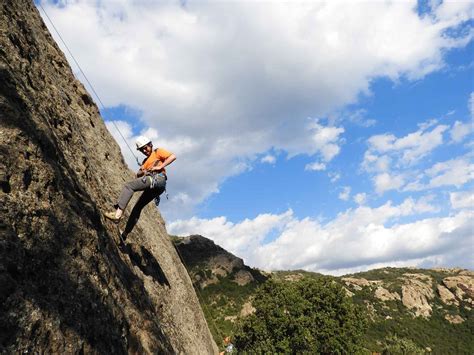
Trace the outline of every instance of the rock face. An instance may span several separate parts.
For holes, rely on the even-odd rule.
[[[447,306],[453,306],[458,308],[458,313],[462,307],[469,312],[474,304],[473,293],[474,295],[474,272],[457,268],[438,268],[415,273],[413,272],[406,272],[394,279],[388,280],[385,275],[385,280],[370,280],[358,277],[342,277],[341,280],[348,288],[344,288],[348,296],[352,297],[360,291],[369,290],[373,292],[375,298],[383,302],[392,301],[400,302],[410,311],[413,316],[418,317],[430,318],[433,312],[433,307],[441,308],[446,315],[445,319],[451,323],[456,324],[460,323],[465,320],[458,315],[454,315],[446,314],[447,310],[440,305],[436,305],[437,299]],[[441,282],[435,280],[429,273],[434,273],[438,279],[443,274],[452,274],[443,278]],[[381,307],[386,310],[391,308],[385,304]],[[386,275],[389,274],[387,270],[383,270],[382,274]],[[399,289],[401,286],[401,294],[393,289]],[[371,312],[368,303],[367,305],[369,313]]]
[[[381,283],[381,281],[377,280],[369,280],[362,278],[344,277],[346,278],[342,278],[342,281],[347,285],[345,286],[349,286],[353,289],[358,291],[362,289],[364,287],[368,287],[373,285],[377,285]]]
[[[454,294],[447,288],[442,285],[438,285],[437,287],[438,293],[442,302],[448,305],[454,304],[458,307],[459,303]]]
[[[443,284],[456,295],[457,298],[461,300],[465,300],[474,305],[474,280],[473,273],[469,274],[465,273],[465,274],[457,276],[447,277],[443,279]]]
[[[139,222],[128,238],[126,246],[119,249],[117,227],[101,218],[101,211],[110,209],[125,182],[134,176],[126,166],[117,145],[107,130],[91,97],[73,75],[64,56],[52,39],[31,0],[5,0],[0,2],[0,329],[0,353],[186,353],[216,353],[217,349],[209,331],[189,277],[166,233],[164,223],[156,209],[151,206],[144,208]]]
[[[453,324],[460,324],[464,322],[464,320],[461,316],[457,315],[453,315],[447,314],[445,315],[445,319],[449,322]]]
[[[245,302],[243,306],[240,313],[240,316],[245,317],[254,313],[255,313],[256,309],[253,307],[251,302]]]
[[[399,294],[396,292],[391,292],[384,288],[380,286],[375,290],[375,297],[383,301],[398,300],[400,300],[401,299]]]
[[[413,310],[416,316],[430,317],[432,310],[429,300],[434,299],[434,293],[432,287],[432,281],[429,276],[422,274],[410,274],[406,273],[402,279],[406,282],[402,287],[402,304],[409,309]]]

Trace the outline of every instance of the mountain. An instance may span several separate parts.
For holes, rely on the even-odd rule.
[[[120,247],[117,226],[103,219],[101,212],[112,209],[125,181],[135,177],[125,163],[118,146],[108,131],[92,98],[74,75],[63,54],[53,40],[31,0],[5,0],[0,2],[0,314],[0,353],[199,353],[217,353],[217,348],[212,338],[190,278],[166,232],[163,219],[153,206],[147,206],[143,211],[139,222],[127,240],[127,244]]]
[[[450,354],[474,354],[474,340],[472,336],[474,328],[474,271],[454,268],[450,269],[384,268],[338,277],[329,276],[301,270],[265,272],[249,268],[243,261],[202,236],[192,236],[184,238],[173,238],[194,283],[201,288],[199,294],[205,313],[217,342],[221,341],[225,335],[232,335],[240,318],[244,317],[253,311],[252,298],[257,288],[269,279],[285,282],[294,282],[304,278],[330,278],[344,288],[347,295],[354,303],[363,309],[369,321],[369,325],[364,338],[364,346],[368,353],[377,352],[390,348],[386,353],[395,353],[393,344],[411,353],[415,350],[419,353]],[[243,278],[236,275],[250,275]],[[238,282],[245,278],[246,283]]]

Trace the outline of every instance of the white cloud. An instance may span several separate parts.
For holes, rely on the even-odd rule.
[[[417,124],[418,127],[423,131],[425,131],[434,126],[438,123],[438,120],[436,119],[431,119],[427,121]]]
[[[470,163],[469,159],[469,155],[466,155],[449,160],[436,163],[422,173],[418,174],[415,180],[408,183],[403,187],[403,191],[418,191],[443,187],[450,186],[460,187],[465,184],[474,179],[474,164]]]
[[[375,176],[373,180],[374,181],[375,189],[378,194],[382,194],[387,191],[392,190],[396,190],[403,186],[405,182],[403,175],[391,175],[388,173],[383,173]]]
[[[223,217],[210,220],[197,219],[183,220],[171,223],[168,227],[172,234],[185,235],[198,233],[212,239],[221,246],[244,259],[248,264],[265,269],[294,269],[303,268],[307,270],[339,273],[390,265],[435,265],[472,267],[472,256],[464,252],[473,242],[473,214],[464,210],[450,216],[426,218],[414,222],[402,224],[394,224],[399,218],[437,211],[436,207],[432,206],[430,196],[419,200],[408,199],[399,205],[393,205],[390,201],[377,208],[361,206],[353,210],[351,209],[325,224],[310,218],[296,219],[291,210],[279,215],[260,215],[253,220],[247,220],[235,224],[228,221]],[[273,230],[278,230],[277,237],[267,242],[266,236]],[[449,259],[453,255],[463,255],[462,259]]]
[[[465,158],[456,158],[448,161],[436,163],[436,164],[426,171],[426,173],[430,178],[429,187],[436,187],[452,185],[459,187],[473,179],[474,179],[474,164],[472,164]]]
[[[468,105],[471,117],[471,119],[474,119],[474,92],[471,92],[469,99]]]
[[[362,205],[366,202],[367,198],[367,194],[365,193],[357,193],[354,197],[354,203],[355,201],[358,205]]]
[[[401,137],[388,133],[371,136],[367,141],[368,147],[360,167],[371,176],[376,191],[379,195],[389,190],[410,191],[418,191],[452,185],[458,187],[470,181],[474,176],[473,165],[469,163],[468,155],[455,158],[448,161],[435,163],[432,167],[427,169],[423,166],[426,162],[428,156],[434,154],[435,149],[439,147],[445,142],[444,136],[447,132],[451,137],[451,142],[460,143],[472,131],[469,124],[456,121],[452,127],[445,125],[439,125],[437,120],[433,119],[418,125],[418,130]]]
[[[334,183],[338,181],[341,177],[342,176],[338,173],[334,172],[330,172],[328,173],[328,177],[329,177],[331,182]]]
[[[276,160],[276,157],[272,155],[268,154],[263,157],[262,157],[260,161],[263,163],[274,164],[275,164]]]
[[[340,112],[337,111],[329,115],[329,119],[333,122],[350,122],[359,126],[365,127],[369,127],[374,126],[377,122],[376,120],[371,118],[367,117],[368,113],[366,109],[357,109],[352,111],[348,110],[343,110]]]
[[[459,121],[456,121],[453,126],[450,132],[450,135],[453,142],[457,143],[462,142],[465,137],[472,133],[472,122],[468,122],[464,123]]]
[[[430,131],[425,130],[431,126],[423,125],[418,131],[417,131],[400,138],[397,138],[391,134],[376,135],[369,138],[368,142],[370,151],[377,154],[384,153],[389,153],[394,155],[398,160],[398,164],[406,166],[417,162],[443,143],[443,134],[449,127],[445,125],[439,125]]]
[[[174,176],[170,181],[180,193],[176,200],[197,204],[216,191],[223,179],[246,170],[257,157],[272,148],[286,152],[289,157],[305,153],[327,164],[340,152],[344,129],[342,125],[324,124],[320,121],[308,121],[306,117],[323,117],[357,100],[360,94],[368,94],[371,81],[378,77],[417,79],[444,66],[443,55],[448,49],[465,46],[470,35],[453,38],[446,31],[463,23],[472,6],[469,2],[458,4],[448,3],[438,6],[430,18],[417,16],[415,2],[272,2],[204,2],[198,1],[174,2],[78,1],[64,1],[57,5],[52,1],[42,3],[107,106],[126,105],[142,113],[142,126],[158,129],[159,144],[177,152],[178,158],[172,169]],[[192,211],[192,206],[176,206],[177,215]],[[415,152],[406,159],[415,159],[424,152]]]
[[[450,193],[450,199],[451,205],[453,209],[471,208],[474,208],[474,193],[471,191],[463,191],[459,192],[454,192]]]
[[[260,214],[254,220],[246,219],[237,224],[230,222],[224,217],[218,217],[211,219],[201,219],[194,217],[188,220],[177,220],[169,224],[167,227],[170,234],[177,235],[201,234],[212,239],[218,244],[225,247],[227,250],[238,251],[250,250],[255,247],[257,247],[264,242],[265,237],[271,232],[275,230],[280,230],[293,221],[293,212],[290,210],[279,215],[269,214]]]
[[[305,166],[305,170],[316,171],[321,171],[326,169],[326,165],[323,163],[318,162],[315,162],[308,164]]]
[[[363,169],[369,172],[385,172],[389,171],[391,165],[392,159],[387,155],[379,155],[369,150],[364,154],[364,160],[362,164]]]
[[[342,191],[339,193],[338,198],[344,201],[348,201],[350,197],[351,187],[348,186],[344,186]]]

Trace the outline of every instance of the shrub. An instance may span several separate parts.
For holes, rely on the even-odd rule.
[[[295,282],[283,282],[267,281],[258,291],[253,302],[256,312],[240,321],[235,338],[235,345],[239,351],[263,353],[300,353],[304,352],[317,353],[355,353],[359,351],[362,334],[367,324],[362,313],[345,294],[344,290],[338,285],[326,278],[314,279],[305,278]]]
[[[415,344],[412,340],[408,339],[399,338],[395,335],[386,338],[384,347],[382,353],[384,355],[420,355],[425,354],[425,350]]]

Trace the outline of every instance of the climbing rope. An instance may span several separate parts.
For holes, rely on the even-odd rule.
[[[46,11],[40,2],[38,4],[51,24],[54,30],[63,44],[67,51],[82,74],[89,86],[90,86],[91,90],[96,97],[101,106],[104,111],[106,110],[105,106],[96,91],[78,62],[62,37],[59,31],[56,27]],[[115,122],[112,119],[112,123],[127,146],[139,166],[142,166],[139,160],[125,138]]]

